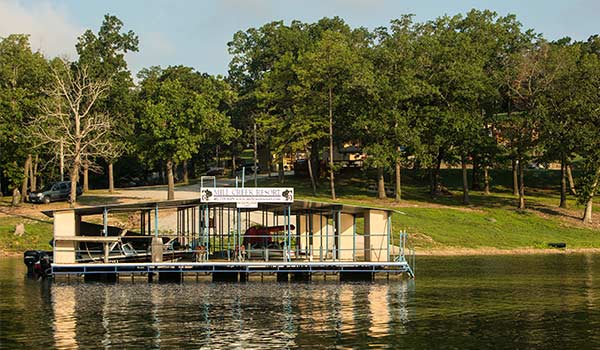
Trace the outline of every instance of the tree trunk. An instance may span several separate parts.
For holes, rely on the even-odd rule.
[[[20,203],[21,199],[21,195],[17,187],[16,186],[13,190],[12,200],[11,205],[14,206],[18,205]]]
[[[75,141],[74,154],[73,164],[71,169],[70,178],[71,186],[69,200],[71,207],[76,203],[77,197],[77,185],[81,163],[81,138],[80,119],[81,117],[77,114],[75,114],[75,133],[74,137]]]
[[[30,168],[32,159],[31,154],[28,154],[24,166],[24,175],[22,184],[21,189],[21,201],[24,202],[27,200],[27,191],[28,185],[29,173],[28,175]]]
[[[37,177],[38,173],[39,157],[37,154],[34,161],[32,164],[31,171],[30,185],[30,189],[32,192],[37,190]]]
[[[590,194],[588,199],[586,203],[586,206],[584,211],[584,215],[582,219],[584,223],[590,224],[593,222],[592,217],[593,198],[598,185],[598,184],[600,177],[600,168],[598,168],[596,172],[595,178],[591,188]]]
[[[461,159],[462,174],[463,186],[463,204],[465,205],[470,205],[469,192],[468,178],[467,163],[466,156],[462,154]]]
[[[473,161],[472,176],[472,180],[471,189],[475,191],[480,190],[481,188],[480,182],[480,178],[481,166],[478,160],[474,156]]]
[[[61,137],[60,146],[60,166],[59,164],[60,170],[60,180],[63,181],[64,181],[64,142]]]
[[[489,170],[487,165],[483,167],[484,177],[484,194],[489,196],[490,192],[489,171]]]
[[[584,215],[582,219],[582,220],[584,223],[591,224],[593,221],[592,217],[593,201],[593,197],[590,197],[586,204],[586,206],[584,211]]]
[[[569,184],[570,191],[572,195],[576,195],[577,194],[576,190],[575,185],[572,174],[572,165],[568,163],[566,168],[567,176]]]
[[[385,189],[384,168],[383,166],[378,166],[377,169],[377,187],[378,191],[377,198],[380,199],[385,199],[387,198]]]
[[[316,196],[316,185],[313,172],[311,161],[311,154],[308,149],[308,148],[305,142],[304,144],[304,148],[306,155],[307,161],[307,165],[312,188],[313,192],[313,195]]]
[[[519,159],[518,163],[519,183],[519,200],[518,209],[525,209],[525,193],[524,174],[524,170],[523,163],[522,159]]]
[[[87,161],[86,160],[83,164],[83,191],[84,193],[89,191],[89,165]]]
[[[430,190],[430,194],[431,196],[435,196],[435,187],[434,172],[434,168],[430,167],[428,170],[429,176]]]
[[[278,156],[278,180],[280,184],[283,184],[285,180],[284,177],[284,163],[283,154]]]
[[[514,196],[518,196],[519,194],[518,175],[517,161],[514,159],[512,159],[512,165],[513,185],[513,194]]]
[[[566,168],[567,166],[566,161],[566,157],[563,155],[561,159],[561,177],[560,196],[560,200],[559,207],[562,208],[567,208],[567,197],[566,199],[567,191],[567,181]]]
[[[444,156],[440,153],[437,158],[437,160],[432,176],[432,191],[431,195],[433,196],[437,196],[441,193],[440,172],[441,164],[443,157]]]
[[[33,157],[32,160],[29,164],[29,167],[27,171],[27,175],[29,179],[29,191],[32,192],[36,190],[33,187],[33,182],[34,184],[33,177]]]
[[[217,145],[216,148],[216,158],[215,156],[216,162],[216,167],[220,167],[220,145]]]
[[[321,177],[321,170],[322,172],[320,161],[320,151],[318,147],[318,143],[314,141],[311,145],[310,157],[310,161],[313,167],[313,174],[315,179],[315,183],[318,184],[318,182]]]
[[[401,159],[399,156],[396,158],[395,171],[395,201],[397,202],[401,201]],[[398,147],[398,151],[399,153],[399,149]]]
[[[231,171],[232,177],[235,177],[236,173],[236,166],[237,168],[236,159],[236,155],[234,151],[232,151],[232,173]]]
[[[108,181],[109,187],[108,189],[110,193],[113,193],[114,191],[114,181],[113,164],[112,160],[108,162]]]
[[[167,199],[169,200],[173,200],[174,198],[174,185],[173,164],[173,160],[169,159],[166,164],[167,180],[168,184],[168,188]]]
[[[332,200],[336,200],[335,185],[334,173],[333,144],[334,144],[333,139],[333,101],[332,88],[329,88],[329,166],[330,180],[331,196]]]
[[[188,174],[191,178],[195,179],[197,178],[196,173],[196,163],[194,159],[195,158],[191,158],[189,163],[188,166]]]
[[[80,169],[80,159],[76,156],[73,167],[72,167],[70,175],[71,190],[70,191],[69,201],[72,207],[76,202],[77,198],[77,188],[78,176]]]
[[[189,183],[189,179],[188,166],[187,160],[185,160],[182,162],[183,172],[183,183],[187,184]]]

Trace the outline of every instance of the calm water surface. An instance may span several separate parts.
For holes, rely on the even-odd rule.
[[[459,348],[463,349],[508,348],[600,349],[600,255],[551,255],[541,256],[418,258],[417,280],[350,284],[323,280],[304,283],[251,282],[244,284],[218,284],[190,281],[180,284],[157,284],[123,282],[115,284],[40,282],[24,278],[25,269],[20,258],[0,259],[0,347],[9,349],[24,348],[90,349],[95,348],[200,348],[223,349],[282,348],[337,349],[354,348],[427,349]]]

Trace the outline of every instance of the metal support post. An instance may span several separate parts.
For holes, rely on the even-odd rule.
[[[155,207],[155,237],[158,237],[158,220],[158,204],[156,204]]]
[[[241,256],[240,245],[241,247],[241,209],[237,207],[237,232],[235,233],[235,237],[234,239],[236,243],[234,248],[237,252],[237,257],[238,261],[240,260]]]
[[[320,228],[319,232],[320,244],[320,261],[323,261],[323,237],[322,233],[323,223],[323,215],[324,214],[320,213]]]
[[[329,220],[326,216],[326,232],[325,251],[325,260],[329,259],[328,258],[329,250]],[[334,213],[332,210],[332,224],[334,220],[333,219]]]
[[[104,207],[103,214],[103,230],[104,236],[108,236],[108,219],[107,214],[108,216],[108,211],[106,207]]]
[[[205,261],[208,261],[209,251],[208,242],[209,244],[209,238],[210,218],[210,214],[208,205],[205,205],[205,210],[204,208],[205,214],[204,222],[205,224],[205,229],[203,233],[203,245],[205,249],[205,255],[206,253]]]
[[[390,249],[390,243],[391,229],[392,217],[388,211],[387,226],[387,260],[385,261],[391,261],[390,256],[391,258]]]
[[[353,261],[356,261],[356,223],[356,217],[357,216],[353,215]]]
[[[292,245],[291,238],[291,207],[292,206],[288,205],[287,210],[287,224],[288,244],[288,261],[291,261],[291,243]]]
[[[335,260],[339,260],[340,250],[340,242],[341,236],[340,238],[341,230],[341,212],[339,209],[336,214],[336,225],[335,229],[334,248],[336,252],[335,256]]]

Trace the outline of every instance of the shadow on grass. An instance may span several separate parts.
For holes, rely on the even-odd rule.
[[[539,205],[532,205],[531,209],[542,213],[545,214],[553,216],[562,216],[568,218],[577,220],[581,220],[581,217],[573,213],[566,210],[561,210],[557,208],[552,208],[547,206]]]
[[[123,199],[128,197],[120,196],[103,196],[88,194],[90,195],[84,195],[80,196],[77,200],[77,204],[80,206],[94,206],[101,205],[120,204]]]
[[[17,217],[37,222],[47,224],[52,224],[52,221],[48,220],[41,219],[30,215],[19,213],[10,212],[2,209],[0,209],[0,213],[10,216],[15,217]]]

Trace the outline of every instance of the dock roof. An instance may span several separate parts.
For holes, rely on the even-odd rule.
[[[207,205],[211,208],[225,208],[236,209],[236,203],[203,203],[198,199],[171,200],[139,202],[122,204],[109,204],[50,210],[45,210],[41,212],[49,217],[53,217],[55,212],[59,212],[72,211],[76,214],[82,216],[102,214],[106,208],[109,212],[120,211],[126,212],[129,211],[152,210],[158,207],[158,209],[173,209],[194,207],[200,205]],[[360,217],[368,210],[380,210],[390,212],[393,210],[382,208],[357,206],[337,203],[321,202],[302,200],[295,200],[290,205],[291,211],[291,215],[313,213],[318,213],[325,214],[338,211],[342,213],[351,214]],[[259,203],[257,208],[241,208],[243,212],[261,210],[273,212],[282,212],[288,206],[283,203]]]

